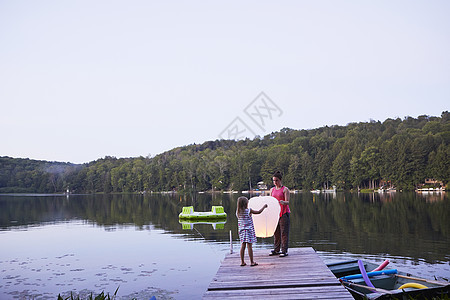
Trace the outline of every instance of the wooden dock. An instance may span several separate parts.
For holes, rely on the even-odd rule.
[[[254,299],[271,299],[275,298],[282,299],[354,299],[351,295],[340,283],[317,254],[312,247],[289,249],[288,257],[268,256],[270,250],[254,250],[254,259],[258,266],[250,267],[247,249],[245,255],[247,266],[241,267],[239,252],[227,255],[204,295],[202,299],[225,298]]]

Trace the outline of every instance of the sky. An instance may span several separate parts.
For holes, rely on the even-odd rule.
[[[116,1],[112,0],[82,1],[30,1],[0,0],[0,156],[78,163],[85,163],[107,156],[124,157],[153,156],[177,147],[219,139],[235,139],[261,137],[284,128],[307,129],[358,122],[383,121],[388,118],[425,115],[440,116],[450,105],[450,1],[381,0],[377,1],[237,1]]]

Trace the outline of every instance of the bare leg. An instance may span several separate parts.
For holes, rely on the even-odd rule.
[[[241,244],[240,254],[241,262],[241,266],[244,266],[245,264],[244,257],[246,245],[248,243],[244,242],[242,243]],[[249,250],[250,252],[250,247],[252,246],[249,246]],[[251,245],[250,243],[249,245]]]
[[[248,243],[248,252],[251,264],[253,265],[254,264],[253,255],[252,243]]]

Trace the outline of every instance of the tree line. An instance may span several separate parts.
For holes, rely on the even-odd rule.
[[[4,157],[0,157],[0,192],[54,193],[69,190],[75,193],[109,193],[177,190],[182,192],[220,190],[247,190],[256,188],[259,181],[271,185],[273,171],[279,170],[284,174],[283,183],[291,189],[305,190],[335,185],[340,189],[376,188],[384,184],[405,190],[413,189],[427,178],[433,178],[447,184],[449,180],[450,134],[449,112],[445,111],[438,117],[422,115],[416,118],[410,117],[347,124],[346,126],[328,126],[306,130],[297,130],[285,128],[262,137],[242,140],[219,140],[179,147],[152,157],[118,158],[108,156],[85,164],[76,164]]]

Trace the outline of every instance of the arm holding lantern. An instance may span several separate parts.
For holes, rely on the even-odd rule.
[[[267,205],[266,203],[261,209],[257,211],[257,210],[250,209],[250,213],[255,214],[259,214],[263,212],[261,211],[265,211],[263,210],[269,206]]]
[[[283,191],[285,200],[279,200],[279,203],[283,205],[289,205],[290,195],[289,189],[286,187],[285,186]]]

